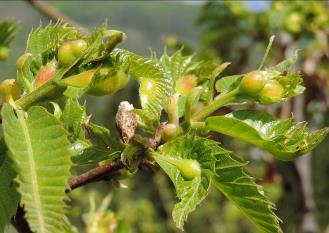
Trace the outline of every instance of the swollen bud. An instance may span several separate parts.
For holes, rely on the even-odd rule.
[[[259,99],[261,104],[268,105],[280,102],[282,99],[283,94],[284,90],[282,86],[278,81],[274,80],[269,80],[259,94]]]
[[[71,41],[72,50],[75,55],[77,56],[81,56],[83,53],[87,48],[87,42],[81,39],[79,40]]]
[[[4,46],[0,46],[0,61],[3,60],[5,60],[9,57],[10,49]]]
[[[176,92],[180,94],[185,95],[191,93],[193,90],[197,85],[197,80],[196,76],[192,75],[185,75],[187,76],[180,77],[176,82]]]
[[[166,142],[167,142],[173,139],[177,136],[178,128],[177,124],[169,123],[165,125],[164,124],[163,129],[161,134],[161,138]]]
[[[49,80],[51,80],[55,75],[57,67],[57,62],[51,62],[48,64],[40,70],[37,76],[36,80],[33,86],[37,88],[41,86]]]
[[[0,85],[0,91],[3,102],[9,102],[9,101],[17,99],[21,94],[21,90],[16,80],[14,79],[5,79]]]
[[[80,40],[68,41],[65,42],[59,47],[57,56],[60,64],[64,66],[69,66],[73,64],[85,51],[87,48],[87,42],[81,39]]]
[[[197,177],[201,175],[201,168],[199,162],[195,160],[189,159],[183,159],[181,160],[176,160],[172,162],[173,166],[174,164],[180,172],[182,176],[184,179],[189,181],[195,179],[193,178]]]
[[[256,95],[262,90],[266,83],[266,78],[263,72],[261,71],[253,71],[245,75],[241,81],[240,86],[240,92],[250,95]]]

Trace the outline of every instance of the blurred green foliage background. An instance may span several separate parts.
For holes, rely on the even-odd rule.
[[[304,74],[307,91],[299,100],[291,101],[283,105],[264,109],[280,117],[288,118],[293,111],[298,121],[309,120],[311,128],[319,128],[324,125],[328,125],[329,89],[329,10],[327,1],[296,1],[278,2],[263,1],[185,2],[165,1],[52,1],[47,4],[73,19],[88,29],[92,29],[108,18],[110,28],[124,31],[128,37],[127,41],[121,46],[148,57],[151,49],[160,55],[165,45],[173,51],[184,45],[184,53],[196,52],[198,57],[205,59],[215,59],[232,62],[226,74],[236,74],[250,71],[258,67],[270,36],[276,34],[276,39],[270,54],[267,65],[274,64],[293,54],[296,49],[301,49],[298,69]],[[325,232],[329,223],[329,174],[328,139],[304,161],[284,163],[275,161],[268,155],[240,141],[215,135],[226,146],[246,159],[254,161],[248,168],[265,187],[269,197],[278,205],[277,213],[282,219],[284,232]],[[178,232],[170,218],[175,199],[172,185],[164,174],[141,171],[130,179],[122,180],[120,185],[116,182],[103,182],[86,186],[71,192],[73,210],[68,214],[80,232],[103,232],[93,230],[94,223],[119,225],[117,232],[150,233]],[[210,191],[209,198],[190,217],[185,228],[188,233],[250,233],[258,231],[240,213],[236,208],[217,192]],[[50,20],[25,1],[0,1],[0,18],[14,18],[19,24],[18,35],[11,45],[11,57],[6,61],[0,63],[0,79],[15,77],[15,62],[19,55],[23,53],[28,34],[32,27],[37,27],[40,23],[47,24]],[[132,81],[127,88],[114,95],[95,99],[87,99],[91,104],[88,112],[92,114],[95,122],[105,124],[115,133],[115,123],[113,119],[118,103],[122,100],[127,100],[137,105],[137,84]],[[305,170],[302,165],[307,166]]]

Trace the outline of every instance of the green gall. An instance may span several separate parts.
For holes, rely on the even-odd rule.
[[[129,79],[128,75],[124,72],[120,70],[113,74],[109,74],[109,70],[105,68],[105,70],[100,69],[100,74],[105,76],[106,78],[96,83],[89,88],[87,93],[91,95],[97,96],[101,96],[113,93],[121,89],[127,84]]]
[[[127,74],[120,70],[114,73],[110,72],[110,68],[102,68],[98,70],[93,69],[83,72],[79,74],[68,77],[60,81],[62,85],[75,87],[80,88],[88,88],[87,93],[94,96],[101,96],[110,94],[115,92],[123,88],[127,83],[129,79]],[[92,81],[94,76],[98,73],[101,77],[102,75],[101,79],[94,82]]]
[[[201,174],[201,168],[199,162],[195,160],[189,159],[181,159],[183,160],[178,160],[174,162],[176,164],[174,164],[180,172],[182,176],[184,179],[189,181],[194,179],[195,178],[200,176]]]
[[[83,54],[87,48],[87,42],[86,42],[83,40],[76,40],[72,41],[67,41],[65,42],[59,47],[57,57],[60,64],[64,66],[69,66],[73,64],[79,57],[83,55]]]
[[[271,104],[280,102],[282,99],[283,94],[284,90],[282,86],[278,81],[274,80],[269,80],[259,94],[260,103],[265,105],[269,105]]]
[[[240,92],[251,95],[256,95],[263,89],[265,85],[267,80],[263,72],[261,71],[254,71],[245,75],[241,81],[240,86]]]

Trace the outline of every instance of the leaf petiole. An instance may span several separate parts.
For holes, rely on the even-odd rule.
[[[192,116],[192,120],[196,121],[200,121],[202,120],[214,112],[221,107],[229,103],[235,99],[237,94],[239,93],[239,89],[237,88],[227,93],[224,93],[219,95],[207,106],[203,109]]]

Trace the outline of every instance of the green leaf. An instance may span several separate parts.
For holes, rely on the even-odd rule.
[[[112,151],[99,148],[90,145],[82,142],[80,141],[76,141],[78,142],[73,143],[71,147],[71,152],[75,155],[72,157],[72,161],[75,165],[79,166],[88,165],[94,165],[102,161],[107,160],[112,160],[116,159],[120,157],[120,151],[118,151],[112,152]]]
[[[104,60],[117,44],[123,41],[126,37],[126,35],[122,32],[115,30],[108,30],[108,24],[106,20],[105,22],[103,22],[101,26],[94,30],[94,32],[89,36],[86,39],[89,45],[88,48],[88,52],[87,52],[81,65],[85,65],[91,62],[96,62],[102,60]]]
[[[255,110],[239,110],[223,116],[210,117],[206,119],[206,125],[208,129],[241,139],[242,140],[258,146],[268,151],[281,160],[292,160],[303,154],[304,154],[314,149],[326,136],[329,129],[326,128],[310,133],[304,123],[294,123],[291,118],[283,120],[277,120],[271,115],[267,113]]]
[[[193,70],[193,74],[197,76],[199,82],[203,82],[209,80],[215,80],[219,74],[223,72],[230,63],[223,63],[221,64],[214,60],[210,60],[208,61],[203,61],[199,62],[198,66]]]
[[[84,88],[80,88],[71,86],[67,86],[66,90],[63,92],[63,96],[64,95],[69,98],[76,98],[76,99],[81,97],[82,95],[86,93],[87,90]]]
[[[0,21],[0,46],[3,46],[8,47],[11,42],[15,37],[17,33],[17,26],[15,22],[11,20],[2,20],[4,21]]]
[[[20,197],[15,187],[14,183],[14,179],[17,173],[12,169],[12,165],[9,160],[7,156],[5,146],[1,141],[0,148],[0,188],[1,192],[0,199],[0,232],[4,232],[5,226],[9,223],[11,218],[16,212]]]
[[[27,54],[29,55],[21,66],[17,70],[17,79],[22,89],[29,92],[33,91],[33,84],[40,70],[48,64],[56,59],[57,51],[58,46],[63,42],[69,40],[74,40],[82,37],[77,28],[72,27],[68,27],[59,21],[55,24],[50,24],[45,27],[42,27],[42,24],[36,29],[32,31],[29,35],[27,43],[26,52],[24,56]],[[61,67],[57,69],[55,75],[53,79],[57,80],[61,79],[64,75],[75,63],[68,67]]]
[[[298,73],[289,73],[286,75],[277,76],[275,79],[282,85],[284,90],[283,97],[285,99],[289,97],[291,97],[299,95],[303,93],[305,89],[305,87],[301,85],[302,81],[301,75]]]
[[[215,167],[215,157],[213,156],[211,151],[212,145],[216,143],[207,139],[189,136],[182,136],[161,146],[155,154],[154,152],[154,158],[156,161],[167,174],[170,178],[175,186],[178,198],[181,201],[175,205],[173,212],[173,217],[176,224],[182,230],[184,222],[187,218],[189,213],[193,211],[196,207],[207,195],[210,184],[212,173]],[[171,159],[190,159],[198,161],[201,167],[201,176],[197,177],[190,181],[184,180],[176,166],[169,162]]]
[[[148,133],[153,134],[155,130],[159,125],[159,119],[155,118],[146,111],[145,111],[141,109],[133,109],[132,112],[134,112],[137,116],[138,126]]]
[[[68,233],[79,233],[78,229],[73,225],[71,223],[67,217],[65,215],[63,222],[64,220],[64,223],[63,232]]]
[[[81,36],[77,28],[71,27],[66,27],[60,20],[55,24],[49,24],[45,27],[41,25],[30,33],[27,42],[26,52],[34,55],[43,54],[41,53],[57,50],[57,46],[61,43],[68,40],[72,40],[76,39]]]
[[[73,163],[80,166],[85,165],[94,165],[101,161],[108,160],[113,160],[119,158],[120,154],[123,149],[122,143],[111,136],[110,132],[107,128],[91,123],[87,123],[83,125],[84,131],[86,138],[82,140],[77,140],[72,144],[70,149],[74,155],[72,158]]]
[[[128,144],[124,149],[121,154],[121,160],[126,167],[130,172],[136,172],[140,163],[143,158],[143,145],[140,144],[135,142],[135,143]]]
[[[73,99],[69,98],[66,101],[62,116],[62,119],[65,125],[68,132],[70,132],[73,138],[78,138],[81,131],[81,127],[83,123],[87,120],[86,109],[86,107],[80,105],[77,99]]]
[[[32,31],[29,36],[27,44],[26,53],[30,55],[18,69],[17,73],[18,81],[23,89],[29,92],[33,91],[33,84],[40,70],[56,58],[58,48],[63,42],[71,40],[82,39],[86,40],[88,44],[88,49],[69,66],[58,66],[53,80],[57,81],[63,78],[67,72],[75,66],[79,66],[80,70],[73,70],[76,72],[81,72],[84,68],[84,66],[90,66],[92,62],[97,62],[100,60],[105,58],[110,52],[112,48],[108,48],[114,45],[113,44],[109,44],[106,39],[108,36],[110,39],[115,36],[121,35],[122,39],[124,34],[117,31],[115,33],[106,29],[106,23],[92,33],[90,36],[85,36],[79,33],[78,29],[73,27],[67,27],[61,22],[57,22],[55,25],[50,24],[43,28],[41,24],[37,29]]]
[[[124,146],[120,140],[115,138],[111,135],[110,130],[106,128],[93,123],[89,123],[84,125],[84,127],[88,136],[88,140],[95,146],[101,148],[111,150],[112,152],[119,151],[123,150]]]
[[[285,60],[276,66],[268,68],[263,71],[265,76],[269,80],[276,80],[282,85],[283,89],[282,97],[278,102],[284,101],[288,98],[293,97],[302,93],[306,89],[302,84],[302,79],[301,74],[297,73],[287,73],[288,69],[296,62],[297,58],[297,52],[294,57]],[[245,74],[241,74],[237,75],[227,76],[218,80],[215,85],[216,90],[221,93],[227,93],[239,87],[241,81]],[[265,104],[265,103],[260,96],[253,96],[241,93],[237,94],[237,98],[249,100],[254,101],[260,104]]]
[[[171,95],[173,91],[173,83],[171,79],[165,72],[157,63],[152,60],[138,56],[138,55],[128,51],[120,49],[116,49],[113,51],[113,55],[116,56],[117,61],[122,64],[126,64],[129,68],[128,73],[136,79],[140,84],[139,92],[142,109],[142,115],[139,120],[144,120],[146,115],[152,122],[154,118],[157,122],[160,118],[161,112],[167,104],[168,100]],[[147,127],[148,123],[146,122],[142,122],[140,123],[150,130],[148,131],[154,131],[153,125],[149,125],[149,127]],[[138,114],[141,112],[135,112]]]
[[[62,231],[64,226],[63,220],[66,207],[65,201],[69,198],[65,195],[65,191],[70,174],[71,163],[70,158],[69,143],[67,137],[67,133],[56,118],[45,110],[42,106],[32,106],[27,113],[20,110],[15,111],[8,105],[4,105],[2,110],[3,124],[5,140],[9,150],[12,159],[16,165],[18,190],[22,197],[21,204],[25,206],[26,218],[32,231],[43,233]]]
[[[273,204],[265,197],[263,188],[255,183],[254,179],[245,171],[245,167],[246,163],[240,160],[216,144],[213,148],[214,153],[216,153],[217,162],[216,163],[215,175],[212,180],[212,184],[216,187],[231,201],[263,232],[270,233],[281,233],[282,231],[279,224],[279,219],[273,212],[274,208]]]
[[[212,71],[209,84],[209,89],[211,94],[210,96],[212,99],[213,95],[213,91],[215,87],[215,82],[216,78],[231,64],[228,62],[226,62],[218,66]]]
[[[33,85],[41,69],[49,64],[54,61],[56,54],[54,51],[45,51],[45,52],[35,55],[28,55],[24,63],[21,68],[17,67],[17,80],[23,90],[30,92],[33,90]]]
[[[233,90],[238,87],[244,75],[233,75],[231,76],[226,76],[218,80],[215,85],[216,91],[220,92],[221,93],[227,93]]]
[[[298,54],[299,50],[297,50],[294,55],[294,56],[291,57],[286,59],[278,64],[272,67],[268,68],[268,70],[274,72],[272,71],[278,72],[280,73],[285,72],[292,66],[296,63],[298,58]]]
[[[178,50],[171,56],[167,56],[169,55],[165,51],[158,62],[160,64],[164,71],[171,79],[174,82],[182,76],[187,74],[194,70],[198,65],[198,63],[192,62],[193,56],[183,56],[181,53],[182,50]]]
[[[206,100],[208,102],[213,95],[212,91],[214,87],[214,83],[216,78],[230,63],[226,63],[220,64],[212,60],[208,61],[193,61],[193,55],[187,56],[182,56],[182,49],[180,49],[171,56],[168,55],[166,51],[158,61],[154,56],[153,58],[163,69],[171,79],[174,84],[180,77],[187,75],[193,75],[197,77],[197,82],[203,86],[202,95],[203,96],[202,100]],[[210,85],[207,83],[210,82]]]

